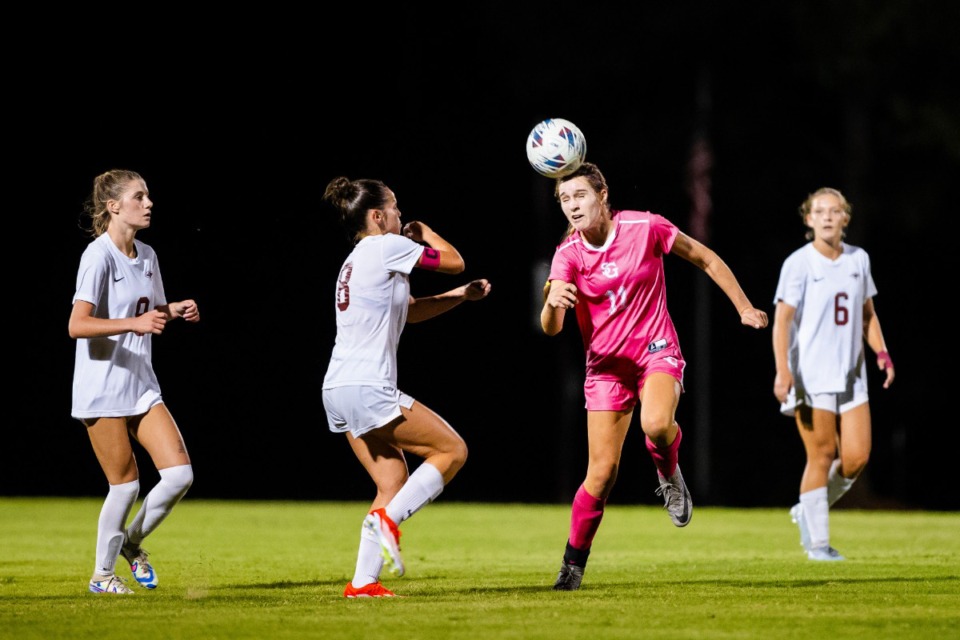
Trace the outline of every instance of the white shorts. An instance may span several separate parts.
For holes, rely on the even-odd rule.
[[[840,393],[822,393],[812,394],[801,391],[801,396],[798,402],[796,385],[791,389],[785,402],[781,404],[781,414],[794,418],[796,406],[804,405],[838,414],[842,414],[868,401],[868,394],[866,381],[858,376],[847,391]]]
[[[372,430],[386,425],[402,415],[401,407],[410,409],[414,402],[414,398],[392,387],[356,386],[341,386],[322,390],[322,400],[326,413],[330,431],[337,433],[349,432],[358,437]]]

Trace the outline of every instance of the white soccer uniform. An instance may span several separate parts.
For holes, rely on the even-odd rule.
[[[152,365],[152,334],[138,335],[132,331],[107,337],[77,339],[73,385],[72,417],[79,419],[103,417],[122,417],[142,414],[161,401],[161,390]],[[136,258],[128,258],[114,244],[108,234],[104,233],[89,244],[81,256],[73,302],[80,300],[94,304],[94,316],[100,318],[117,318],[134,317],[167,303],[156,255],[150,246],[135,240]]]
[[[326,393],[330,390],[346,387],[372,387],[389,390],[396,397],[402,396],[397,389],[397,354],[400,336],[406,323],[410,292],[409,276],[424,250],[424,246],[402,235],[391,233],[364,237],[354,248],[342,265],[336,286],[336,339],[323,383],[324,399],[331,431],[351,430],[356,435],[375,426],[382,426],[383,415],[374,420],[370,416],[357,418],[357,408],[347,401],[350,396]],[[352,424],[361,418],[365,424]],[[333,397],[342,398],[339,403]]]
[[[843,243],[841,255],[835,260],[829,259],[816,250],[811,242],[793,252],[784,262],[774,300],[775,304],[781,301],[797,309],[790,330],[788,365],[794,378],[794,387],[789,398],[780,408],[785,415],[793,416],[794,398],[809,402],[809,395],[829,393],[840,394],[866,393],[866,369],[863,324],[863,308],[865,303],[877,293],[871,272],[869,255],[863,249]]]

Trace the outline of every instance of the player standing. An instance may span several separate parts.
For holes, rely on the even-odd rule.
[[[76,341],[72,416],[83,423],[110,488],[99,516],[94,573],[89,583],[90,592],[122,594],[133,593],[114,572],[119,553],[126,559],[137,583],[146,588],[155,588],[159,581],[140,544],[169,514],[193,483],[193,468],[178,426],[164,403],[152,363],[152,336],[161,334],[169,320],[179,318],[196,323],[201,318],[195,301],[167,302],[156,254],[151,247],[136,239],[137,232],[150,226],[153,205],[144,179],[134,171],[112,170],[97,176],[85,208],[91,219],[90,232],[94,237],[81,256],[68,331]],[[125,522],[140,492],[139,471],[130,438],[142,444],[158,470],[161,479],[146,496],[138,512],[127,527]]]
[[[867,251],[843,242],[853,208],[840,191],[824,187],[809,195],[799,209],[809,242],[789,255],[783,264],[774,300],[776,306],[772,334],[776,371],[773,391],[783,414],[794,418],[806,453],[807,462],[800,483],[799,501],[789,512],[799,528],[801,543],[811,560],[836,561],[845,559],[829,542],[829,508],[849,490],[866,465],[871,451],[871,415],[869,410],[864,339],[876,354],[878,368],[885,373],[884,389],[894,382],[894,367],[886,346],[872,298],[877,294]]]

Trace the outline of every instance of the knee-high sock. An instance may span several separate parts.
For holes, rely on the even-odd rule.
[[[653,459],[659,474],[665,478],[669,478],[674,474],[678,461],[678,451],[682,438],[682,433],[678,424],[678,429],[676,437],[670,445],[663,447],[658,447],[649,437],[645,437],[646,446]]]
[[[114,575],[117,558],[124,540],[124,525],[131,510],[137,499],[139,492],[139,479],[131,482],[110,486],[99,516],[96,549],[96,557],[94,573],[103,576]]]
[[[573,501],[569,542],[572,547],[581,550],[589,549],[603,517],[605,500],[594,497],[587,492],[582,484],[577,492]]]
[[[444,483],[442,475],[437,468],[427,462],[423,462],[409,477],[406,482],[396,495],[385,508],[386,514],[398,525],[435,499],[443,491]]]
[[[837,458],[833,462],[829,471],[827,489],[828,499],[828,504],[832,506],[846,493],[848,492],[855,482],[857,478],[846,478],[840,474],[841,459]]]
[[[829,545],[830,538],[829,529],[829,507],[826,487],[821,487],[816,489],[800,494],[800,501],[803,507],[804,516],[810,536],[811,548],[816,548]]]
[[[144,538],[152,532],[169,514],[173,508],[184,496],[192,484],[193,480],[192,465],[187,464],[159,470],[160,480],[144,499],[140,509],[126,531],[128,542],[132,547],[139,547]]]
[[[374,532],[366,527],[361,527],[361,534],[355,573],[351,583],[356,589],[378,581],[384,562],[379,543]]]

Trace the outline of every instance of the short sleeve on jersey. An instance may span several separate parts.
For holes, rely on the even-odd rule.
[[[395,271],[409,275],[419,260],[424,250],[425,246],[399,234],[390,233],[382,236],[382,258],[384,266],[388,271]]]

